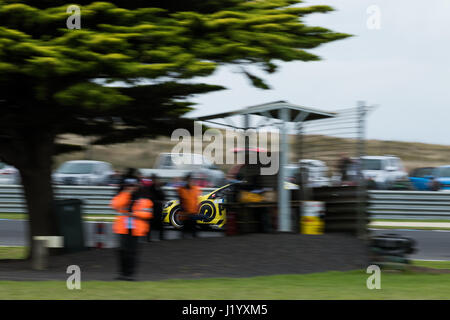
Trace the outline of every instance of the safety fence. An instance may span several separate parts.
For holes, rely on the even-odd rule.
[[[54,190],[56,199],[79,199],[83,201],[83,214],[96,214],[100,215],[109,214],[115,214],[114,210],[109,206],[112,198],[115,194],[117,190],[117,187],[98,186],[55,186]],[[22,187],[17,185],[0,185],[0,213],[27,213]],[[166,187],[164,190],[168,201],[176,198],[176,188],[170,187]],[[203,188],[202,191],[204,195],[216,189]]]
[[[368,212],[372,219],[418,219],[422,220],[427,219],[450,220],[450,193],[444,192],[410,191],[387,191],[375,190],[369,192]]]
[[[442,192],[410,191],[388,191],[372,190],[368,191],[367,212],[372,219],[429,219],[450,220],[450,193]],[[114,212],[109,206],[111,200],[118,188],[113,187],[95,186],[55,186],[55,198],[60,199],[81,199],[83,202],[83,214],[114,214]],[[13,185],[0,185],[0,213],[27,213],[26,207],[21,186]],[[176,188],[164,187],[168,200],[176,198]],[[215,189],[207,188],[203,188],[203,195],[211,192]]]

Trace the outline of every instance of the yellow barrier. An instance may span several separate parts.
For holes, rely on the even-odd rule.
[[[323,218],[325,210],[324,209],[324,203],[317,201],[305,201],[302,205],[303,212],[302,216],[300,220],[300,229],[302,234],[306,234],[317,235],[324,233],[324,223]]]

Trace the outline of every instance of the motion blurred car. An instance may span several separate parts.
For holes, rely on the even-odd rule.
[[[101,161],[85,160],[75,160],[73,161],[68,161],[64,163],[57,169],[53,175],[53,181],[55,184],[74,185],[106,185],[110,184],[111,180],[115,173],[110,163]]]
[[[317,187],[329,186],[331,184],[331,180],[328,176],[328,168],[324,162],[319,160],[307,159],[299,160],[298,164],[290,164],[286,166],[287,171],[286,175],[287,177],[287,181],[292,183],[296,183],[298,178],[300,168],[302,167],[306,169],[308,174],[308,186],[312,188]]]
[[[360,159],[362,159],[362,174],[364,178],[368,183],[368,185],[373,185],[377,189],[390,189],[396,180],[405,180],[408,176],[401,161],[398,157],[392,156],[365,156]]]
[[[20,184],[20,175],[18,169],[3,162],[0,162],[0,184]]]
[[[185,153],[181,154],[175,153],[161,153],[156,161],[154,169],[140,168],[139,172],[142,176],[149,177],[153,174],[155,174],[165,183],[171,183],[175,180],[184,178],[189,173],[190,173],[198,186],[205,187],[213,187],[222,186],[225,182],[225,174],[219,169],[206,157],[200,154]]]
[[[226,200],[226,196],[232,192],[237,183],[231,183],[217,189],[208,194],[199,197],[199,214],[205,217],[201,220],[197,220],[197,224],[204,228],[211,227],[209,228],[222,229],[226,222],[226,211],[223,204]],[[180,218],[180,205],[179,200],[172,200],[167,202],[163,208],[163,222],[166,224],[171,225],[177,229],[182,228],[183,222]]]
[[[311,187],[318,187],[329,186],[331,182],[328,176],[328,172],[329,170],[325,162],[319,160],[307,159],[298,160],[301,167],[305,167],[308,171],[308,179]]]
[[[450,165],[445,165],[447,166],[441,166],[433,169],[432,173],[430,177],[430,190],[435,191],[450,191]]]
[[[203,216],[203,219],[197,220],[197,224],[204,229],[222,229],[226,222],[226,211],[223,204],[231,200],[231,196],[236,192],[235,188],[238,184],[245,183],[244,181],[236,181],[216,189],[206,195],[199,196],[199,215]],[[183,222],[180,218],[180,205],[179,200],[170,200],[163,206],[163,224],[170,225],[177,229],[181,229],[183,225]],[[298,185],[285,181],[284,187],[288,190],[298,189]]]
[[[421,191],[427,191],[431,190],[431,184],[434,167],[424,167],[422,168],[417,168],[411,171],[409,178],[414,188],[415,189]]]

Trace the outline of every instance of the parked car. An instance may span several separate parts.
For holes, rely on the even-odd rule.
[[[432,173],[431,173],[429,185],[430,186],[430,190],[435,191],[450,191],[450,165],[444,165],[446,166],[441,166],[433,169]]]
[[[392,156],[365,156],[361,158],[362,160],[362,175],[369,185],[374,185],[378,189],[390,189],[396,180],[404,180],[408,178],[408,176],[401,161],[398,157]]]
[[[325,162],[319,160],[307,159],[298,160],[301,167],[305,167],[308,171],[308,179],[311,187],[318,187],[329,186],[331,182],[329,176],[329,170]]]
[[[224,173],[220,170],[207,158],[200,154],[184,153],[185,154],[169,153],[161,153],[158,158],[155,165],[155,169],[140,168],[139,171],[142,176],[148,177],[155,173],[164,183],[171,183],[175,180],[184,178],[186,174],[191,173],[194,180],[196,180],[198,185],[202,187],[212,187],[223,186],[226,182]]]
[[[328,176],[328,168],[324,162],[319,160],[307,159],[299,160],[298,164],[291,164],[286,166],[287,172],[287,181],[293,183],[297,183],[297,176],[301,167],[305,168],[308,173],[308,186],[312,188],[315,187],[329,186],[331,184],[331,180]]]
[[[85,160],[66,161],[53,173],[53,181],[55,184],[74,185],[108,185],[115,173],[110,163],[101,161]]]
[[[3,162],[0,162],[0,184],[20,184],[21,178],[20,180],[20,175],[18,169]]]
[[[409,178],[414,188],[414,189],[422,191],[427,191],[431,190],[431,184],[434,167],[424,167],[422,168],[417,168],[411,171]]]

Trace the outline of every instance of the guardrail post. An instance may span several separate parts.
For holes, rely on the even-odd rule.
[[[358,212],[357,213],[357,228],[356,232],[359,239],[366,240],[367,238],[367,227],[365,223],[364,224],[366,213],[366,204],[365,204],[367,196],[366,183],[364,178],[362,174],[362,157],[365,156],[365,121],[366,111],[365,102],[359,100],[358,105],[358,160],[359,158],[358,173],[359,181],[357,191]]]

